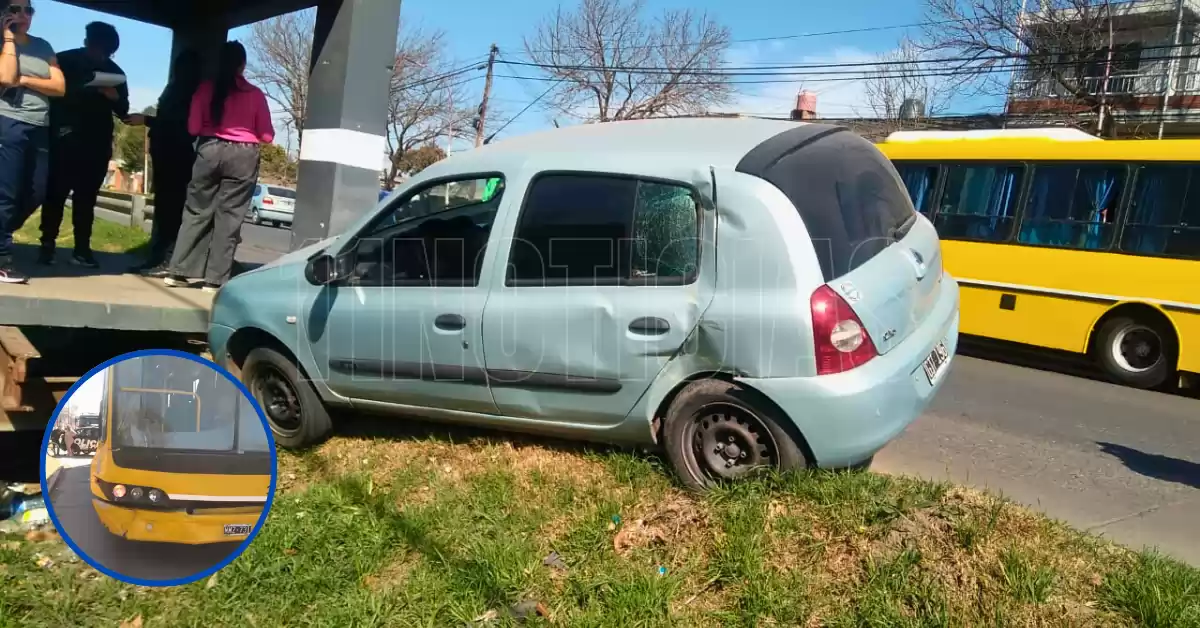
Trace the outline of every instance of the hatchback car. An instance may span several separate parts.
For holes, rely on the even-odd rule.
[[[276,227],[292,224],[294,211],[295,197],[295,189],[261,183],[256,186],[250,209],[247,215],[247,220],[257,225],[269,223]]]
[[[694,118],[621,122],[573,127],[520,137],[450,157],[422,171],[344,232],[234,278],[216,295],[211,320],[211,353],[243,379],[265,410],[278,444],[298,448],[321,441],[331,432],[330,408],[354,408],[391,414],[615,443],[661,446],[687,486],[700,490],[760,467],[849,467],[864,464],[920,414],[943,384],[957,345],[959,296],[956,282],[944,273],[936,230],[913,207],[893,166],[871,143],[841,127],[770,120]]]

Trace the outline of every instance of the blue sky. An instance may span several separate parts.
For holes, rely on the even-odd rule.
[[[894,48],[902,35],[919,36],[919,29],[889,29],[831,35],[803,36],[808,34],[919,23],[922,19],[922,0],[853,0],[849,3],[784,0],[646,0],[649,16],[663,9],[691,8],[705,11],[730,27],[735,40],[788,36],[792,38],[767,41],[735,43],[729,55],[735,65],[852,62],[868,61]],[[484,58],[491,43],[497,43],[504,58],[522,59],[522,36],[530,33],[537,22],[558,4],[557,0],[527,0],[505,4],[499,11],[494,0],[459,0],[452,3],[436,0],[403,0],[401,20],[405,27],[444,31],[448,57],[464,62]],[[171,37],[167,29],[112,17],[46,0],[41,0],[32,32],[49,40],[58,51],[82,45],[84,25],[97,18],[115,24],[122,36],[122,47],[115,58],[129,76],[132,104],[138,109],[153,104],[166,80]],[[868,115],[860,82],[842,81],[823,83],[809,79],[802,86],[818,93],[818,112],[825,117]],[[493,115],[489,115],[489,130],[496,130],[546,89],[545,82],[496,79],[493,89]],[[747,113],[787,115],[802,84],[739,85],[746,90],[730,109]],[[528,132],[549,126],[553,116],[535,106],[507,126],[499,137]],[[996,107],[995,101],[973,99],[951,103],[955,113]],[[497,74],[533,75],[532,68],[497,67]],[[483,87],[482,72],[479,78],[466,85],[477,98]],[[232,31],[231,38],[246,38],[245,28]]]

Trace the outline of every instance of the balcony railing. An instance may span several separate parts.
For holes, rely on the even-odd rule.
[[[1119,74],[1108,77],[1107,89],[1105,85],[1105,77],[1085,77],[1079,84],[1087,93],[1120,96],[1141,97],[1162,96],[1165,78],[1161,73],[1146,74]],[[1056,81],[1049,77],[1038,80],[1020,79],[1013,82],[1013,99],[1049,99],[1069,97],[1073,94]],[[1176,76],[1175,94],[1200,94],[1200,71],[1182,72]]]

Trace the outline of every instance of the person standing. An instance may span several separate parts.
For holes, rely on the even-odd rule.
[[[187,49],[178,54],[173,64],[169,81],[158,101],[155,114],[144,118],[149,134],[149,150],[153,166],[154,215],[149,254],[146,260],[132,268],[131,272],[165,278],[179,231],[195,158],[195,138],[189,133],[188,124],[190,104],[201,79],[201,62],[197,51]]]
[[[56,245],[68,195],[71,199],[74,239],[73,264],[98,269],[90,244],[98,191],[106,178],[113,145],[113,117],[137,125],[141,116],[130,118],[128,87],[124,82],[116,86],[96,87],[89,86],[98,72],[124,76],[124,72],[112,59],[120,44],[118,32],[111,24],[93,21],[85,27],[86,36],[83,47],[63,52],[57,56],[66,82],[66,96],[52,100],[50,112],[51,149],[49,182],[41,216],[41,245],[38,262],[47,266],[55,263]]]
[[[260,145],[274,140],[274,130],[269,107],[264,93],[245,79],[246,50],[238,41],[229,41],[222,46],[215,80],[201,82],[192,100],[189,115],[189,132],[198,138],[196,160],[193,168],[183,220],[165,283],[171,287],[189,286],[191,279],[203,279],[203,290],[215,292],[230,278],[240,230],[252,200],[259,170]]]
[[[28,34],[35,11],[29,0],[12,0],[0,16],[0,32],[3,36],[3,44],[0,50],[0,283],[16,284],[28,282],[27,276],[16,269],[12,259],[12,235],[44,201],[48,166],[48,130],[50,99],[65,94],[65,82],[52,46],[45,40]]]

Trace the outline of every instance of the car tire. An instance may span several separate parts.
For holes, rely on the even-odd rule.
[[[253,224],[258,225],[262,225],[262,220],[257,208],[250,208],[249,219]]]
[[[1174,344],[1173,335],[1158,322],[1129,317],[1118,316],[1105,322],[1097,332],[1095,350],[1096,358],[1108,377],[1116,383],[1142,389],[1158,388],[1166,382],[1174,371],[1174,362],[1177,349]]]
[[[242,368],[242,378],[254,398],[262,408],[273,433],[277,445],[289,449],[299,449],[316,445],[326,440],[332,434],[332,421],[327,409],[315,390],[302,374],[297,365],[288,357],[269,347],[258,347],[249,353]]]
[[[800,445],[801,437],[789,420],[757,392],[726,380],[706,379],[689,384],[671,403],[664,421],[662,436],[667,456],[684,486],[692,491],[703,492],[725,482],[740,479],[763,467],[771,467],[784,471],[808,467],[810,463]]]

